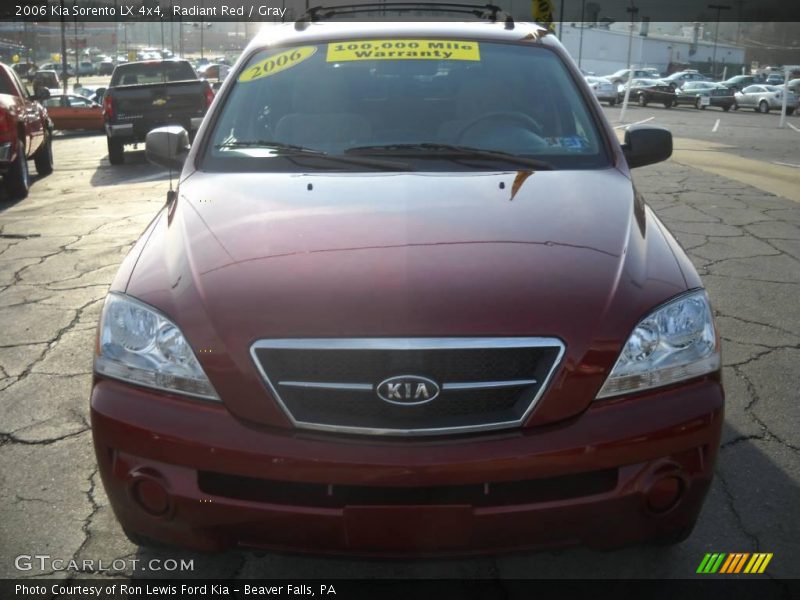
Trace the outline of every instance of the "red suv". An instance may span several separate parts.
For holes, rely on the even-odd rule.
[[[38,175],[48,175],[53,172],[52,133],[53,126],[46,111],[38,101],[49,96],[49,91],[45,90],[36,95],[32,94],[20,79],[15,71],[4,64],[0,64],[0,174],[3,178],[3,186],[9,199],[18,200],[27,197],[30,185],[30,177],[28,167],[28,160],[33,159]]]
[[[270,28],[250,45],[226,80],[189,149],[187,131],[175,126],[149,132],[146,151],[152,162],[183,167],[178,188],[126,258],[106,300],[98,330],[91,407],[97,461],[114,512],[132,541],[215,549],[239,546],[310,552],[393,556],[484,553],[578,543],[604,548],[645,541],[676,542],[691,532],[712,477],[723,420],[719,343],[709,302],[698,275],[675,240],[633,187],[629,169],[669,158],[673,144],[668,130],[632,126],[621,146],[577,67],[554,36],[536,25],[517,23],[339,23],[319,20]]]

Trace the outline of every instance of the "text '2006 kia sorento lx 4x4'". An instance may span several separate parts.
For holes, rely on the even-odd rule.
[[[673,147],[667,130],[632,126],[621,146],[574,63],[554,36],[537,25],[505,22],[352,23],[323,20],[268,28],[250,44],[221,89],[190,149],[184,129],[172,126],[149,133],[146,152],[155,163],[183,165],[178,188],[126,258],[105,301],[96,349],[91,410],[97,461],[114,512],[131,540],[210,549],[238,546],[295,551],[392,556],[483,553],[569,544],[610,547],[639,542],[676,542],[691,532],[712,478],[723,418],[719,344],[707,295],[687,256],[633,187],[629,168],[665,160]]]

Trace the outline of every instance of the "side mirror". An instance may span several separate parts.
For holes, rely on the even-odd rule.
[[[156,165],[169,169],[180,170],[182,168],[190,147],[188,133],[182,126],[167,126],[152,130],[146,135],[145,152],[147,160]]]
[[[661,162],[671,157],[673,146],[671,132],[665,128],[642,125],[633,125],[626,130],[624,143],[622,149],[627,161],[629,168],[635,168]]]

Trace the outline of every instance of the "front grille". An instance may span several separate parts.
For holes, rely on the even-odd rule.
[[[329,508],[342,508],[346,506],[468,505],[479,507],[509,506],[566,500],[609,492],[616,488],[618,477],[617,468],[538,479],[462,485],[445,485],[412,487],[348,485],[279,481],[202,471],[198,472],[198,486],[202,492],[210,495],[247,501],[283,505]]]
[[[268,386],[296,427],[347,433],[402,435],[432,435],[504,428],[519,426],[530,413],[547,384],[564,351],[563,343],[553,338],[365,338],[361,339],[315,339],[263,340],[253,345],[252,355]],[[395,401],[379,395],[379,384],[390,379],[408,377],[432,382],[439,393],[419,402]]]

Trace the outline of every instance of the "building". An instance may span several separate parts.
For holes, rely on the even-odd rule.
[[[726,43],[717,43],[715,51],[713,41],[699,39],[694,43],[691,37],[672,36],[648,33],[645,27],[640,33],[638,23],[632,37],[626,30],[615,29],[571,23],[564,23],[559,35],[561,40],[581,68],[599,75],[609,74],[627,67],[629,40],[631,47],[631,63],[638,67],[653,67],[665,73],[670,64],[696,69],[703,73],[720,77],[725,73],[728,77],[740,73],[745,64],[745,49]],[[716,58],[716,69],[712,69],[712,61]]]

